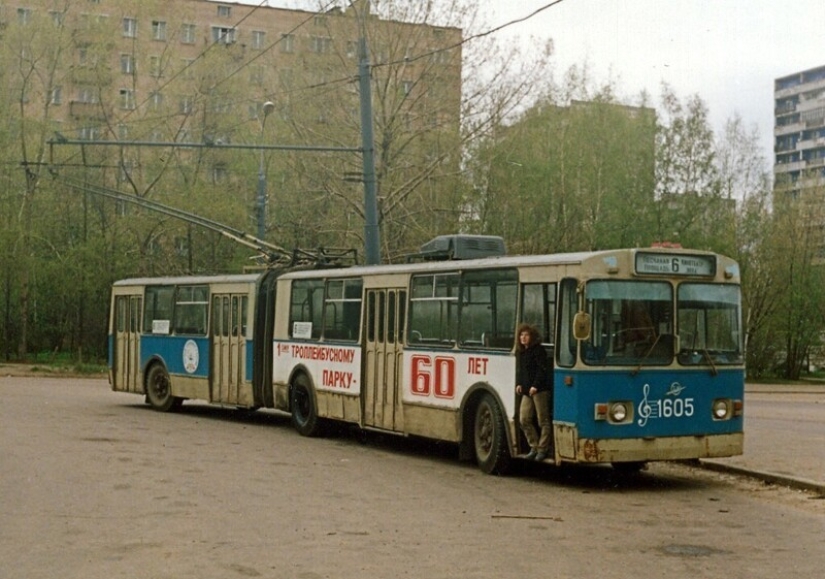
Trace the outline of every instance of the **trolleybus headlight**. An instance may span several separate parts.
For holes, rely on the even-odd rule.
[[[613,422],[623,422],[627,417],[627,408],[625,403],[615,403],[611,406],[610,413],[610,417]]]
[[[715,399],[712,406],[713,417],[718,420],[722,420],[728,418],[730,415],[731,408],[730,405],[730,401],[726,399]]]
[[[616,424],[627,424],[632,421],[632,412],[633,404],[629,401],[616,401],[607,403],[596,403],[594,409],[594,419],[598,421],[607,421]]]

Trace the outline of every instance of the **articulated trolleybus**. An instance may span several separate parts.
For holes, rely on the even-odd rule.
[[[127,279],[113,284],[110,327],[110,382],[114,390],[140,394],[158,411],[176,410],[187,399],[252,409],[271,408],[290,413],[294,427],[304,436],[319,435],[328,422],[341,421],[368,429],[457,443],[461,458],[475,460],[484,472],[501,473],[528,450],[518,424],[515,385],[518,323],[527,322],[539,328],[552,369],[553,448],[548,463],[607,463],[631,471],[650,461],[730,456],[742,453],[744,377],[739,268],[734,261],[714,253],[673,248],[627,249],[553,255],[507,256],[499,237],[441,236],[421,249],[425,259],[394,265],[283,269],[245,275]]]

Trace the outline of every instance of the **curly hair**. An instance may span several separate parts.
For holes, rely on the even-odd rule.
[[[527,332],[530,336],[530,341],[527,347],[528,347],[540,342],[541,338],[540,334],[538,330],[534,325],[523,323],[518,326],[516,334],[517,339],[523,332]]]

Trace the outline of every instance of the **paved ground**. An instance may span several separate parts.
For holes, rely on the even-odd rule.
[[[813,490],[825,496],[825,385],[811,384],[777,385],[748,384],[746,388],[745,407],[745,451],[743,456],[702,461],[709,468],[749,474],[761,479],[807,490]]]
[[[794,384],[746,384],[746,438],[744,455],[725,459],[703,460],[702,464],[709,469],[727,472],[747,474],[769,482],[773,482],[804,490],[812,490],[825,496],[825,384],[798,383]],[[26,376],[55,377],[67,375],[62,371],[52,376],[41,367],[16,364],[0,364],[0,376]],[[811,424],[810,432],[802,436],[798,428],[794,428],[801,420]],[[106,378],[102,376],[74,376],[81,378]],[[803,406],[803,411],[797,406],[786,406],[795,403]]]
[[[139,396],[110,392],[105,379],[5,378],[0,368],[0,579],[223,579],[261,577],[284,579],[497,578],[551,577],[557,579],[739,579],[819,579],[825,566],[825,504],[816,495],[743,477],[673,463],[655,463],[637,476],[623,477],[608,467],[565,468],[525,463],[516,477],[490,477],[470,464],[457,462],[455,446],[347,432],[316,440],[297,436],[284,413],[241,413],[234,409],[188,403],[180,414],[163,414],[150,410]],[[773,404],[771,399],[753,406],[760,414]],[[800,412],[789,407],[780,413],[794,416]]]

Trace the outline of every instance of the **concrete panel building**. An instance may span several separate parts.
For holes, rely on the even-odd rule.
[[[775,125],[774,129],[775,173],[775,199],[779,202],[787,198],[797,198],[803,190],[822,185],[825,178],[825,65],[775,79]]]

